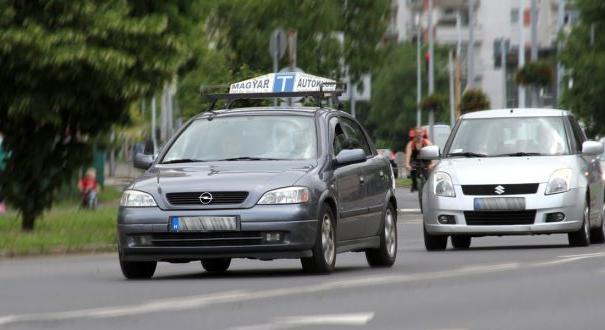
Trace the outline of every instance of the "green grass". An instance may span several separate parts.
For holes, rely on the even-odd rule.
[[[410,188],[411,186],[411,179],[407,178],[400,178],[396,179],[396,187],[405,188]]]
[[[112,188],[106,188],[99,196],[99,207],[95,210],[81,210],[78,206],[78,201],[63,201],[36,221],[34,231],[29,233],[21,232],[21,220],[16,212],[9,212],[0,216],[0,256],[8,257],[15,256],[66,253],[112,251],[116,250],[116,228],[117,202],[120,196],[120,192]]]

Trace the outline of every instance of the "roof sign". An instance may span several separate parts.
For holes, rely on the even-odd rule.
[[[269,93],[307,92],[312,91],[320,91],[321,84],[325,84],[322,89],[324,91],[334,91],[336,88],[336,81],[329,79],[308,74],[301,72],[284,72],[280,73],[272,73],[235,83],[231,84],[229,94]]]

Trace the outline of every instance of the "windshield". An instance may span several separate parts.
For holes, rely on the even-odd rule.
[[[512,118],[466,119],[461,122],[447,154],[451,157],[456,156],[476,157],[560,155],[570,154],[562,117],[517,117]]]
[[[216,118],[210,121],[206,119],[200,119],[195,121],[180,135],[167,152],[162,163],[170,163],[203,161],[268,160],[307,160],[316,158],[317,146],[315,123],[313,118],[300,116],[281,116],[262,115],[258,116],[247,116]]]

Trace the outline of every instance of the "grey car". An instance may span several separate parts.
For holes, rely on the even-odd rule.
[[[421,158],[439,160],[427,183],[427,189],[423,192],[424,214],[424,239],[427,250],[444,250],[449,235],[454,248],[469,248],[472,237],[495,235],[567,234],[570,246],[585,246],[593,242],[603,243],[605,239],[604,203],[604,188],[600,163],[597,156],[604,150],[601,143],[587,140],[580,126],[570,113],[560,110],[534,109],[506,109],[475,112],[462,116],[455,127],[441,156],[437,146],[424,147],[421,151]]]
[[[119,258],[122,271],[126,278],[151,278],[159,261],[178,263],[201,260],[202,267],[209,272],[222,272],[228,269],[232,258],[251,258],[265,260],[281,258],[300,258],[304,271],[323,273],[333,271],[337,253],[349,251],[364,252],[370,266],[380,267],[391,266],[397,257],[397,205],[394,193],[394,178],[389,162],[378,154],[368,135],[359,123],[345,112],[322,107],[266,107],[262,108],[245,108],[207,112],[192,119],[171,139],[153,161],[151,156],[138,154],[134,165],[147,171],[123,192],[118,216]]]

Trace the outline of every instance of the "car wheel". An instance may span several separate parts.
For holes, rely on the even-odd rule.
[[[584,209],[583,218],[583,222],[582,226],[578,231],[568,234],[569,245],[574,247],[587,246],[590,244],[590,236],[591,232],[590,223],[590,209],[587,201]]]
[[[452,246],[457,249],[467,249],[470,247],[471,243],[472,237],[467,235],[452,235],[451,238]]]
[[[207,272],[214,273],[221,273],[226,271],[229,267],[231,262],[231,258],[219,258],[213,259],[215,258],[211,259],[202,259],[201,262],[202,266]]]
[[[152,277],[156,269],[157,262],[153,261],[145,261],[141,262],[137,261],[124,261],[120,254],[120,264],[121,270],[124,276],[128,279],[148,279]]]
[[[365,252],[368,264],[372,267],[390,267],[395,263],[397,252],[397,227],[396,214],[392,205],[389,204],[384,214],[383,224],[380,239],[380,247],[377,249],[370,249]]]
[[[312,250],[313,256],[306,258],[301,258],[302,267],[305,272],[312,273],[329,273],[334,269],[336,257],[336,244],[335,235],[334,216],[330,208],[324,204],[320,212],[321,216],[316,237],[315,244]]]
[[[591,243],[596,243],[600,244],[605,243],[605,205],[604,203],[600,218],[600,226],[597,228],[592,229],[591,236]]]
[[[447,240],[448,236],[446,235],[431,235],[431,234],[427,232],[426,228],[423,225],[424,237],[424,241],[426,250],[431,251],[442,251],[446,249],[447,245]]]

